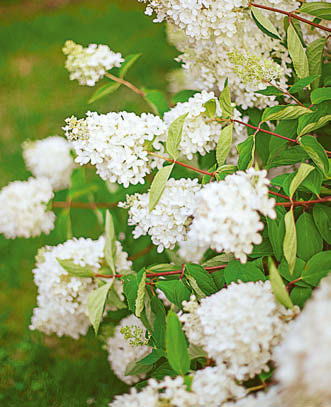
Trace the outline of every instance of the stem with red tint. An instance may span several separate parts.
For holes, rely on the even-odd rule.
[[[331,202],[331,196],[328,197],[315,200],[305,201],[296,201],[286,202],[276,203],[275,206],[282,206],[286,207],[297,206],[304,206],[312,204],[327,202]]]
[[[55,208],[72,208],[87,209],[106,208],[110,208],[117,207],[118,202],[112,202],[108,203],[104,202],[83,202],[63,201],[53,201],[52,203],[52,207]]]

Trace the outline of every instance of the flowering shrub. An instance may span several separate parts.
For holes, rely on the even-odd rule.
[[[89,104],[114,92],[121,86],[126,86],[149,104],[153,113],[111,112],[104,114],[88,111],[85,118],[68,117],[61,126],[66,138],[57,136],[23,144],[23,158],[33,176],[26,181],[15,181],[0,191],[1,210],[0,231],[8,238],[37,236],[55,229],[59,237],[58,246],[40,248],[33,273],[39,293],[30,328],[49,334],[66,335],[76,339],[85,334],[91,325],[104,342],[111,367],[122,381],[132,386],[130,393],[116,396],[109,406],[180,407],[276,407],[330,407],[331,399],[328,383],[329,367],[331,281],[329,275],[331,260],[330,182],[331,176],[326,136],[330,134],[330,67],[328,50],[330,6],[327,2],[307,2],[303,4],[281,0],[262,1],[258,4],[239,0],[169,1],[139,0],[147,3],[146,14],[155,14],[155,22],[167,21],[169,38],[180,50],[181,70],[174,75],[182,81],[171,85],[171,89],[186,87],[175,94],[166,95],[156,90],[140,89],[125,79],[127,72],[139,60],[139,54],[123,57],[105,45],[90,44],[87,48],[68,40],[63,50],[70,79],[91,87],[104,78],[104,83],[92,93]],[[77,210],[81,214],[80,221],[84,222],[84,210],[92,210],[105,232],[97,239],[72,237],[71,214]],[[125,243],[137,239],[137,251],[129,254]],[[107,201],[99,201],[100,191],[107,192]],[[148,244],[138,251],[141,239]]]

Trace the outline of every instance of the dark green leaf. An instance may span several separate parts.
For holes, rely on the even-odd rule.
[[[124,294],[127,300],[129,309],[134,313],[135,313],[135,304],[137,296],[138,285],[137,276],[135,275],[128,275],[123,278],[124,283],[123,288]]]
[[[237,147],[239,155],[238,164],[238,169],[240,170],[244,170],[252,165],[253,159],[254,161],[255,140],[254,136],[249,136],[244,142],[240,143]]]
[[[327,87],[329,88],[320,88],[314,89],[311,93],[311,102],[315,105],[327,100],[331,100],[331,87]]]
[[[297,234],[297,253],[299,257],[306,261],[310,259],[314,255],[322,250],[323,246],[323,241],[315,225],[312,215],[305,211],[297,220],[296,224]]]
[[[318,205],[314,205],[313,212],[313,216],[315,224],[318,230],[325,241],[329,244],[331,244],[331,207],[321,204],[316,204]]]
[[[289,93],[294,94],[300,91],[309,85],[316,79],[320,77],[320,75],[311,75],[309,76],[301,79],[296,82],[290,87],[289,92]]]
[[[284,93],[281,91],[272,86],[269,86],[265,89],[263,89],[255,92],[255,93],[267,96],[282,96]]]
[[[159,281],[156,283],[156,287],[160,289],[166,296],[169,301],[177,306],[178,308],[182,308],[182,303],[184,300],[188,301],[191,293],[189,289],[184,285],[182,281],[178,280],[170,280],[166,281]]]
[[[290,293],[290,297],[293,303],[301,308],[303,308],[303,307],[305,303],[311,296],[312,292],[312,288],[310,287],[294,287]]]
[[[284,239],[285,233],[284,212],[281,210],[277,210],[280,207],[276,207],[277,214],[277,218],[274,220],[267,218],[268,231],[269,239],[271,244],[277,261],[281,260],[283,253],[282,243]]]
[[[319,167],[326,177],[329,171],[329,165],[328,158],[324,149],[316,139],[312,136],[303,136],[300,140],[300,144],[304,149],[317,166]]]
[[[172,100],[173,104],[182,103],[187,101],[197,93],[199,92],[195,90],[182,90],[174,95],[172,98]]]
[[[145,91],[145,98],[154,111],[154,113],[158,114],[162,117],[165,112],[169,110],[169,107],[166,99],[164,94],[160,91],[156,90],[149,90]]]
[[[331,251],[326,251],[319,253],[315,254],[307,263],[302,274],[303,280],[313,286],[317,286],[322,278],[326,275],[331,271]]]
[[[243,282],[254,281],[258,281],[260,280],[265,281],[265,276],[259,268],[255,265],[251,263],[240,264],[240,261],[234,260],[228,263],[225,269],[224,274],[226,284],[230,284],[231,282],[235,282],[239,280]]]
[[[202,266],[194,264],[187,264],[185,267],[185,276],[187,276],[187,272],[188,273],[194,277],[201,290],[207,295],[210,295],[218,291],[217,287],[212,277]]]

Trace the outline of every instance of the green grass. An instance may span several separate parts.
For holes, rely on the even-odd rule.
[[[127,78],[135,84],[151,89],[167,89],[165,74],[174,67],[175,50],[166,43],[164,27],[156,24],[143,14],[143,6],[135,0],[100,0],[92,2],[74,1],[35,1],[4,1],[0,6],[0,121],[1,125],[0,142],[0,188],[16,179],[24,180],[30,175],[25,168],[21,153],[21,143],[25,140],[42,138],[55,134],[63,134],[64,119],[73,114],[81,117],[88,109],[103,112],[125,110],[139,112],[151,110],[136,94],[124,88],[104,100],[88,105],[87,100],[93,92],[92,88],[80,87],[77,82],[70,82],[64,67],[64,59],[61,49],[66,38],[84,44],[95,42],[109,44],[112,49],[119,51],[125,56],[131,53],[143,52],[141,59],[130,71]],[[47,337],[36,332],[31,332],[28,327],[33,308],[36,303],[36,291],[31,272],[38,247],[59,242],[55,232],[50,235],[29,240],[19,239],[9,241],[0,236],[0,405],[8,407],[15,406],[33,407],[54,406],[86,406],[88,398],[95,400],[93,406],[106,406],[112,396],[127,389],[112,373],[100,341],[90,331],[87,337],[76,341],[67,338]],[[88,216],[83,226],[75,228],[77,234],[93,235],[91,225],[96,219]]]

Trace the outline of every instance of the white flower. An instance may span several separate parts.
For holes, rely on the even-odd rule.
[[[164,151],[160,142],[166,139],[166,127],[160,118],[149,113],[144,113],[140,116],[127,112],[100,114],[88,112],[87,118],[78,120],[74,116],[65,120],[67,124],[64,128],[66,135],[71,142],[77,155],[76,162],[82,165],[89,163],[96,166],[97,172],[102,179],[123,184],[125,188],[130,184],[144,183],[144,177],[155,167],[162,167],[163,161],[159,159],[149,158],[144,144],[149,144],[156,150]]]
[[[105,45],[101,45],[91,44],[86,48],[70,40],[64,44],[63,52],[67,57],[65,65],[66,69],[70,72],[70,80],[77,80],[82,85],[94,86],[97,81],[103,77],[106,72],[114,67],[119,67],[124,60],[120,53],[115,53],[109,49],[109,47]]]
[[[121,320],[120,324],[116,326],[114,335],[107,340],[108,354],[109,352],[108,359],[116,375],[123,381],[128,384],[133,384],[146,376],[144,375],[125,376],[125,372],[129,364],[139,360],[148,355],[152,351],[151,347],[144,345],[131,345],[129,341],[125,339],[123,333],[121,333],[121,328],[126,326],[133,327],[138,327],[144,336],[146,329],[140,320],[133,315],[131,315]]]
[[[232,252],[243,264],[247,259],[247,255],[253,251],[253,244],[258,244],[262,242],[262,237],[258,232],[262,230],[264,226],[260,219],[259,212],[274,219],[276,214],[273,208],[275,203],[273,198],[269,199],[267,186],[270,182],[266,177],[266,171],[257,171],[251,168],[244,172],[240,171],[226,177],[224,181],[210,183],[204,186],[197,195],[197,208],[194,214],[193,222],[188,233],[188,241],[198,242],[201,247],[210,247],[219,252]]]
[[[123,207],[129,207],[129,225],[136,225],[133,234],[134,238],[138,238],[143,235],[150,234],[153,244],[158,245],[158,252],[162,252],[164,248],[173,249],[177,243],[183,241],[186,237],[187,228],[195,206],[196,194],[201,189],[197,179],[192,180],[183,178],[178,181],[172,178],[167,181],[165,189],[158,203],[153,210],[149,214],[149,193],[127,196],[127,202],[119,205]]]
[[[27,181],[15,181],[4,187],[0,193],[0,233],[4,234],[6,238],[13,239],[16,237],[22,237],[26,238],[39,236],[42,232],[48,234],[54,227],[55,216],[53,212],[47,210],[47,205],[54,195],[48,179],[44,178],[34,178],[30,177]]]
[[[149,386],[145,386],[139,393],[135,387],[131,387],[130,393],[116,396],[113,402],[109,403],[109,407],[158,407],[159,394],[155,389]]]
[[[41,140],[33,141],[27,141],[23,143],[23,157],[27,167],[35,177],[43,177],[48,178],[54,190],[59,190],[67,188],[70,186],[70,179],[74,164],[73,159],[70,154],[71,146],[69,142],[63,138],[58,136],[53,136]]]
[[[199,246],[196,242],[184,240],[184,241],[179,242],[179,248],[177,253],[183,260],[183,262],[188,263],[199,263],[201,260],[207,248]]]
[[[96,280],[89,278],[82,278],[69,275],[56,259],[69,259],[82,267],[87,266],[96,273],[104,259],[104,250],[105,240],[102,235],[97,241],[81,238],[67,241],[54,247],[47,246],[38,253],[36,267],[33,271],[35,283],[38,287],[38,295],[37,299],[38,307],[34,309],[30,329],[36,329],[47,334],[55,333],[59,336],[67,335],[77,339],[81,335],[85,335],[90,324],[87,307],[88,296],[97,286]],[[126,271],[132,264],[127,261],[127,254],[123,252],[120,243],[116,242],[117,249],[116,266],[116,272]]]
[[[256,394],[252,394],[235,402],[231,403],[226,403],[221,407],[284,407],[284,403],[280,396],[279,391],[279,386],[274,386],[266,391],[260,391]],[[293,405],[291,407],[297,407],[299,406]]]
[[[287,325],[284,319],[291,318],[294,311],[287,311],[278,305],[272,292],[270,282],[232,283],[229,287],[201,300],[200,307],[194,301],[184,304],[184,310],[191,310],[189,314],[184,314],[179,317],[184,323],[184,330],[192,344],[202,346],[209,356],[214,359],[218,365],[226,365],[228,374],[238,380],[244,380],[252,377],[264,370],[269,371],[268,363],[272,357],[273,347],[278,344],[281,340]]]
[[[301,314],[293,323],[289,331],[282,344],[275,350],[275,356],[278,366],[276,376],[280,383],[280,387],[283,393],[284,407],[329,407],[331,402],[330,372],[331,364],[331,354],[330,350],[331,338],[331,274],[322,280],[318,289],[314,292],[313,296],[306,304]]]

